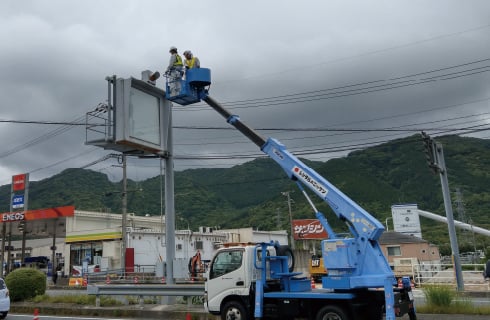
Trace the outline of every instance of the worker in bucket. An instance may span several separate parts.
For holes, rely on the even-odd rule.
[[[186,59],[185,62],[185,68],[186,70],[194,68],[200,68],[200,62],[198,58],[194,56],[190,50],[186,50],[183,54]]]
[[[182,59],[178,53],[177,47],[172,46],[169,50],[170,56],[169,64],[165,73],[168,78],[169,87],[170,91],[170,96],[175,96],[180,94],[181,88],[181,82],[183,74],[183,63]]]

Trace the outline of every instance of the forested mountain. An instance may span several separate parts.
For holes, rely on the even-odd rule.
[[[292,198],[292,218],[314,218],[314,214],[294,183],[290,181],[280,167],[270,159],[262,158],[227,169],[191,169],[175,173],[175,206],[177,215],[176,222],[178,228],[186,228],[188,223],[195,229],[199,226],[218,226],[222,228],[251,226],[263,230],[289,229],[289,216],[286,198],[282,193],[289,191]],[[399,203],[416,203],[421,209],[444,215],[444,206],[439,176],[432,173],[427,166],[420,137],[416,135],[352,153],[345,157],[323,162],[304,161],[311,167],[364,208],[384,224],[387,218],[391,216],[391,205]],[[490,140],[453,136],[437,137],[443,146],[453,202],[454,217],[458,220],[459,214],[456,203],[455,190],[459,188],[466,219],[483,228],[490,228]],[[69,169],[41,181],[30,182],[29,209],[74,205],[78,210],[107,211],[118,213],[121,209],[121,183],[112,183],[105,174],[83,169]],[[161,197],[161,176],[141,181],[128,181],[128,211],[140,215],[160,215],[162,210]],[[442,251],[449,249],[447,225],[421,218],[424,238],[442,246]],[[9,211],[10,185],[0,186],[0,211]],[[313,201],[320,211],[325,213],[331,224],[338,226],[339,222],[324,203],[312,194]],[[490,239],[476,235],[476,246],[483,249],[490,245]],[[472,248],[474,244],[462,241],[462,252],[465,246]],[[472,239],[459,231],[462,239]]]

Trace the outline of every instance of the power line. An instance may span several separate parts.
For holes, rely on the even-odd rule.
[[[389,79],[374,80],[330,88],[316,90],[268,97],[223,102],[224,105],[228,105],[233,104],[232,109],[249,108],[254,108],[266,106],[272,106],[280,104],[289,104],[293,103],[306,102],[350,96],[400,88],[428,83],[439,80],[443,81],[490,71],[490,65],[489,65],[436,75],[426,78],[415,80],[406,79],[407,78],[435,73],[441,71],[451,70],[471,65],[490,61],[490,58],[467,62],[443,68],[426,71],[415,74],[405,75]],[[178,109],[176,110],[188,112],[197,111],[206,107],[204,104],[198,104],[193,108]],[[398,81],[405,78],[406,80]]]
[[[67,122],[65,121],[46,121],[26,120],[0,120],[0,123],[9,123],[26,124],[30,124],[57,125],[78,126],[85,126],[86,124],[87,123],[82,123],[78,121]]]
[[[372,84],[428,74],[444,70],[449,70],[478,63],[490,61],[490,58],[469,62],[410,75],[406,75],[386,80],[376,80],[355,84],[351,84],[339,87],[289,94],[278,96],[233,101],[222,104],[234,104],[233,108],[240,108],[239,106],[246,104],[245,108],[268,106],[280,104],[284,104],[313,101],[347,96],[373,92],[415,85],[434,81],[434,79],[443,78],[440,80],[447,80],[479,73],[490,71],[490,65],[454,72],[443,74],[421,79],[413,83],[414,80],[407,80],[378,85],[372,85]],[[79,121],[65,122],[25,120],[0,120],[1,123],[42,124],[52,124],[75,126],[88,125]],[[176,109],[182,111],[197,111],[195,108],[189,109]],[[361,87],[360,88],[338,91],[340,89],[352,88],[353,87]],[[364,87],[367,83],[371,86]],[[326,93],[324,92],[335,91],[332,93]],[[196,106],[204,106],[202,103]],[[97,126],[102,124],[93,124]]]
[[[4,152],[0,153],[0,158],[3,158],[25,149],[33,145],[35,145],[45,141],[51,138],[61,134],[71,129],[72,125],[67,123],[62,126],[46,133],[20,145],[14,147]],[[75,123],[80,121],[83,117],[80,117],[70,123]],[[2,122],[9,122],[6,120],[2,120]]]

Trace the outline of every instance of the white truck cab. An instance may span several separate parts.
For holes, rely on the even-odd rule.
[[[273,282],[270,271],[269,260],[266,261],[266,270],[269,272],[262,273],[262,247],[260,245],[252,243],[230,243],[219,249],[212,260],[207,274],[205,286],[205,307],[208,312],[217,315],[221,313],[223,307],[227,300],[240,299],[247,307],[252,302],[248,300],[254,296],[255,284],[258,280],[261,280],[263,273],[267,278],[265,281]],[[287,257],[288,270],[291,271],[294,267],[294,257],[290,248],[287,246],[276,244],[276,246],[267,246],[267,256],[271,257],[276,256],[283,256]]]

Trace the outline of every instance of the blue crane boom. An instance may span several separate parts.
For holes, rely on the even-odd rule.
[[[271,138],[265,139],[254,130],[243,123],[237,115],[233,115],[214,99],[207,94],[202,100],[204,101],[220,114],[232,125],[258,146],[265,153],[280,165],[289,177],[293,180],[302,182],[306,186],[326,202],[341,220],[347,222],[352,233],[356,236],[361,236],[371,240],[378,240],[384,229],[383,225],[366,211],[358,205],[329,182],[288,151],[282,143],[275,139]],[[331,230],[328,233],[331,237],[336,234]],[[298,186],[302,189],[301,185]]]

